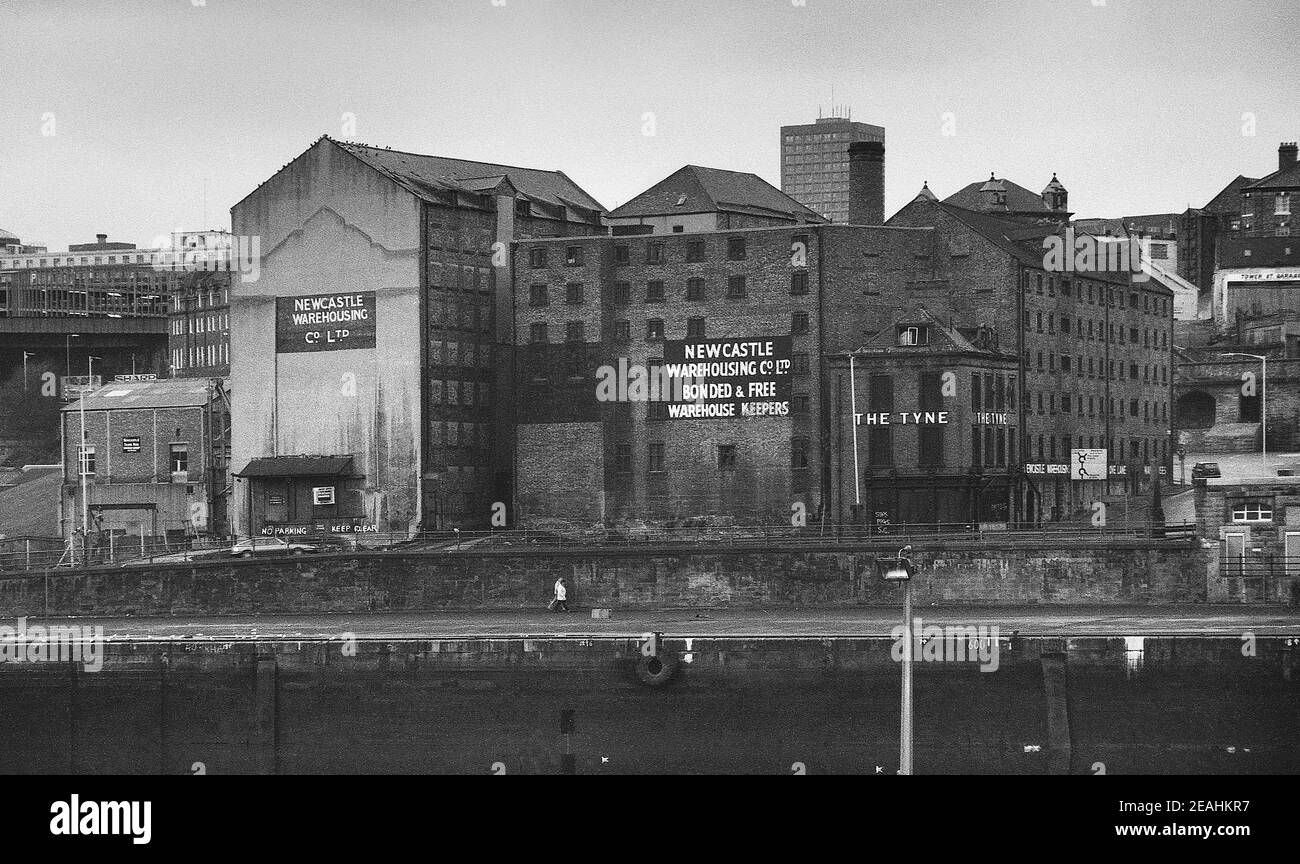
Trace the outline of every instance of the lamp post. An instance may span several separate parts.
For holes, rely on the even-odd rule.
[[[28,391],[28,359],[35,355],[24,350],[23,353],[23,391],[25,395]]]
[[[901,682],[899,775],[912,775],[913,731],[912,680],[913,646],[911,579],[916,569],[907,556],[913,549],[908,545],[899,550],[897,557],[877,559],[881,577],[886,581],[903,583],[904,593],[903,618],[903,650]]]
[[[1267,390],[1266,386],[1267,372],[1267,357],[1263,355],[1257,355],[1239,352],[1225,352],[1220,356],[1231,357],[1242,357],[1260,361],[1262,366],[1260,391],[1261,401],[1261,421],[1262,425],[1261,440],[1261,447],[1264,476],[1268,476],[1267,453]]]
[[[72,372],[72,369],[70,361],[70,338],[80,338],[80,334],[67,334],[65,337],[65,359],[64,376],[70,376]]]

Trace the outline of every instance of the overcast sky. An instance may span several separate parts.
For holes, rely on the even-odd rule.
[[[779,186],[778,131],[782,124],[810,122],[834,101],[852,106],[853,119],[887,127],[887,212],[893,214],[927,181],[941,198],[993,171],[1038,192],[1057,171],[1079,217],[1176,211],[1203,204],[1237,174],[1259,176],[1275,169],[1278,142],[1300,138],[1295,42],[1300,16],[1295,0],[359,0],[0,0],[0,227],[58,250],[101,233],[142,245],[175,228],[229,227],[229,207],[324,134],[417,152],[563,170],[610,209],[687,163],[754,172]]]

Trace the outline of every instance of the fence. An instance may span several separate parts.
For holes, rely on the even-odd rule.
[[[1247,552],[1244,556],[1228,556],[1225,546],[1221,546],[1219,576],[1227,581],[1228,596],[1231,601],[1300,604],[1300,557]]]

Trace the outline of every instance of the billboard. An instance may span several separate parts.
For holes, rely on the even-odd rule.
[[[376,300],[374,291],[365,291],[276,298],[276,353],[291,353],[368,349],[375,348],[376,318]]]
[[[1071,454],[1071,480],[1104,480],[1107,476],[1107,451],[1103,449],[1093,449],[1072,449]]]
[[[680,391],[673,385],[672,393],[681,393],[681,400],[667,404],[666,418],[671,419],[741,419],[789,415],[791,411],[791,336],[714,339],[667,340],[664,344],[664,373],[675,382],[680,382]]]

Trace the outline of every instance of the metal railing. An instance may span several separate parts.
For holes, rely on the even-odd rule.
[[[781,525],[690,526],[619,528],[532,528],[467,531],[444,530],[409,533],[373,533],[343,537],[298,536],[281,538],[287,545],[249,553],[249,557],[300,554],[455,554],[473,551],[506,554],[527,551],[577,552],[630,549],[644,550],[753,547],[775,549],[831,550],[856,546],[879,547],[948,542],[988,549],[1047,548],[1060,543],[1113,543],[1150,541],[1194,543],[1196,535],[1195,525],[1132,521],[1096,526],[1075,523],[1025,524],[930,523],[879,525],[817,523],[803,528]],[[0,572],[58,568],[167,565],[229,559],[241,551],[235,548],[248,537],[195,546],[193,541],[103,544],[69,550],[61,539],[58,548],[34,556],[20,552],[0,552]]]
[[[1221,554],[1219,572],[1220,578],[1226,580],[1229,599],[1245,602],[1282,603],[1300,604],[1300,556],[1288,556],[1263,553],[1249,553],[1243,557],[1229,556],[1226,551]]]

